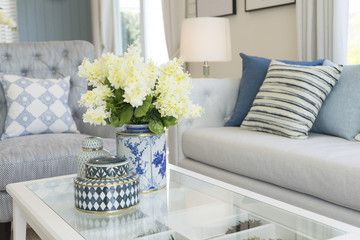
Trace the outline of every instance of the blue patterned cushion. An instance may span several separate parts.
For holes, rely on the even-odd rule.
[[[311,128],[325,99],[338,80],[342,70],[342,66],[307,66],[291,65],[272,60],[265,79],[255,99],[249,112],[242,123],[241,128],[249,130],[271,133],[292,138],[304,139],[308,137],[308,132]]]
[[[14,75],[2,75],[1,80],[4,89],[8,110],[5,125],[5,130],[1,138],[2,140],[7,138],[34,134],[49,133],[78,132],[68,104],[68,99],[70,84],[70,76],[63,79],[35,79]]]

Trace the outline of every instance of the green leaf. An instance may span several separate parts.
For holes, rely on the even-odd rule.
[[[109,80],[108,79],[107,77],[104,82],[104,84],[111,88],[111,84]]]
[[[135,117],[139,118],[145,116],[148,111],[150,106],[152,102],[152,97],[151,95],[147,95],[145,100],[143,101],[143,105],[140,106],[135,109],[134,113]]]
[[[118,118],[117,117],[115,121],[111,121],[111,126],[115,127],[116,128],[120,126],[120,122]]]
[[[164,124],[164,125],[167,129],[169,126],[176,125],[177,123],[177,119],[174,117],[169,116],[171,117],[166,117],[162,118],[162,120]]]
[[[110,120],[109,118],[110,125],[114,126],[115,127],[119,127],[120,123],[119,118],[115,116],[111,116]]]
[[[130,104],[126,103],[127,104],[121,104],[119,113],[120,112],[119,116],[120,120],[120,124],[124,124],[129,123],[133,115],[133,108]]]
[[[120,88],[116,89],[114,92],[115,100],[116,104],[122,104],[124,102],[124,98],[123,97],[124,91]]]
[[[164,126],[161,120],[161,118],[156,117],[152,117],[151,119],[150,117],[149,123],[149,127],[152,132],[158,135],[162,135],[164,130]]]
[[[151,104],[149,108],[149,109],[151,112],[154,108],[155,110],[155,105]]]
[[[115,106],[113,106],[115,105],[109,102],[107,102],[106,105],[107,109],[111,110],[113,112],[117,111],[116,110]]]

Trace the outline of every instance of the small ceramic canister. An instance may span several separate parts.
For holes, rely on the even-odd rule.
[[[85,165],[86,165],[85,170],[86,168],[86,177],[92,179],[111,179],[123,177],[127,176],[128,172],[128,161],[124,158],[120,158],[112,156],[109,157],[105,156],[101,156],[103,157],[94,158],[89,160]]]
[[[103,149],[103,141],[101,138],[97,137],[87,137],[83,139],[82,144],[82,148],[83,150],[76,155],[77,169],[77,175],[80,177],[85,177],[86,175],[85,169],[85,165],[90,159],[103,156],[110,156],[110,153],[106,150]]]
[[[102,180],[77,177],[74,181],[75,202],[75,206],[78,210],[86,212],[108,213],[123,210],[134,206],[139,203],[139,179],[138,175],[130,173],[128,176],[109,180],[108,179]]]

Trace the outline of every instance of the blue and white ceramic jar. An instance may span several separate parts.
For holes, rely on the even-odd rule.
[[[116,134],[117,150],[117,156],[129,160],[129,171],[140,175],[140,191],[145,192],[157,190],[166,186],[166,138],[165,134],[160,136],[153,133],[149,130],[149,126],[147,124],[143,125],[127,124],[124,129],[119,129]]]
[[[90,159],[103,156],[110,156],[110,153],[106,150],[103,149],[103,140],[99,137],[87,137],[83,139],[82,144],[82,151],[80,152],[76,155],[77,169],[77,175],[80,177],[86,177],[85,166],[85,165]]]
[[[91,179],[79,177],[74,179],[75,206],[78,210],[86,212],[108,213],[115,212],[133,207],[139,203],[139,179],[137,175],[132,173],[124,177],[112,179]]]
[[[85,164],[86,166],[86,177],[90,179],[111,179],[124,177],[128,175],[128,160],[125,159],[112,156],[108,157],[104,156],[100,157],[91,159]]]

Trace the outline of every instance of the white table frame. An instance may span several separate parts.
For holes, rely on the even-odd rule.
[[[66,240],[71,239],[73,240],[84,239],[80,234],[69,225],[57,214],[30,190],[26,185],[38,182],[59,179],[66,177],[74,177],[77,175],[69,175],[52,178],[42,179],[32,181],[15,183],[7,185],[6,189],[13,199],[13,240],[26,240],[26,227],[28,223],[40,237],[42,239],[62,239]],[[343,230],[350,233],[333,239],[334,240],[356,240],[360,239],[360,228],[355,227],[339,221],[296,207],[274,199],[243,189],[200,174],[195,172],[191,171],[169,164],[168,168],[202,180],[218,186],[266,203],[296,214],[317,221],[335,228]]]
[[[66,177],[70,177],[69,175],[58,177],[10,184],[6,187],[7,192],[12,196],[13,200],[13,240],[26,240],[26,222],[30,225],[39,236],[42,239],[62,239],[66,240],[70,239],[74,240],[83,239],[80,235],[57,214],[30,190],[26,185],[26,184],[50,180],[58,179]],[[70,176],[74,177],[77,175],[72,175]]]

